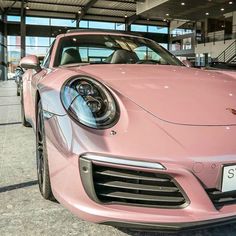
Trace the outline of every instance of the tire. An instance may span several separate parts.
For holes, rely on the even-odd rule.
[[[17,96],[20,96],[21,92],[20,94],[20,88],[18,84],[17,87]]]
[[[51,188],[50,176],[49,173],[48,158],[46,145],[45,132],[44,124],[43,119],[43,114],[41,102],[39,100],[38,104],[38,108],[36,132],[36,155],[37,171],[38,183],[40,192],[44,199],[55,201]]]
[[[20,92],[21,100],[21,122],[23,126],[27,127],[31,127],[31,124],[27,121],[26,121],[24,109],[24,103],[23,94],[23,90],[22,88]]]

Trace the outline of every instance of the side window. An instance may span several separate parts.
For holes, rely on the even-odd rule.
[[[42,63],[42,66],[46,68],[50,67],[49,66],[50,61],[51,59],[51,55],[54,44],[54,42],[53,42],[48,51]]]

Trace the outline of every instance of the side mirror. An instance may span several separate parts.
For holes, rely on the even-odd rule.
[[[20,62],[20,66],[25,69],[33,69],[37,71],[40,71],[41,70],[40,63],[38,57],[33,55],[28,55],[30,56],[27,56],[21,59]]]
[[[182,63],[187,67],[193,67],[192,63],[188,60],[183,60]]]

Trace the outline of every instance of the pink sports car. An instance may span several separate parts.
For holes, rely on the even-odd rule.
[[[56,199],[79,217],[92,222],[131,227],[164,230],[182,230],[236,222],[236,76],[228,73],[202,70],[186,67],[176,58],[154,41],[136,35],[114,32],[77,30],[58,36],[48,52],[41,67],[36,56],[28,56],[22,59],[20,64],[28,71],[23,75],[22,102],[22,123],[26,126],[32,126],[36,134],[37,169],[39,188],[44,199]]]

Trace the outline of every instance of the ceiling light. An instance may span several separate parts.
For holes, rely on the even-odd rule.
[[[234,3],[231,1],[228,3],[231,5]]]
[[[80,11],[79,9],[78,14],[81,14],[81,10]]]
[[[184,6],[185,4],[185,2],[181,2],[181,5]]]
[[[219,10],[223,11],[226,9],[222,8]]]
[[[31,9],[30,8],[28,4],[27,4],[25,8],[27,10]]]
[[[206,14],[208,17],[209,13],[208,12],[204,14]]]
[[[167,13],[166,16],[169,16],[169,13]]]
[[[123,17],[127,18],[129,16],[126,15]]]

